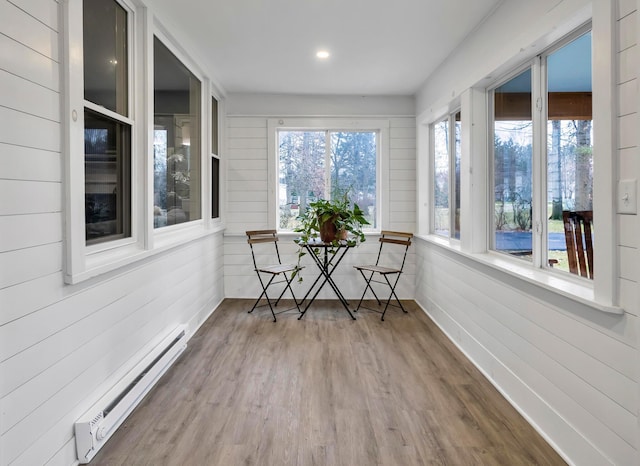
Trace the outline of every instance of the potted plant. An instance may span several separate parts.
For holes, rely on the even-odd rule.
[[[301,235],[294,241],[299,245],[298,254],[298,265],[294,277],[300,270],[300,259],[306,254],[304,245],[318,241],[331,244],[335,247],[339,246],[341,241],[353,248],[366,240],[362,228],[370,223],[364,218],[364,213],[356,203],[351,204],[346,193],[331,200],[318,199],[310,203],[303,213],[298,218],[299,226],[293,230]],[[298,281],[302,281],[300,275]]]

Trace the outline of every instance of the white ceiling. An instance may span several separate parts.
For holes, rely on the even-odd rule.
[[[175,0],[151,0],[168,30],[177,29],[199,47],[200,54],[210,62],[208,69],[214,70],[215,78],[227,93],[318,94],[349,95],[413,95],[436,68],[455,48],[502,0]],[[315,56],[317,49],[328,49],[332,55],[328,60],[320,61]]]

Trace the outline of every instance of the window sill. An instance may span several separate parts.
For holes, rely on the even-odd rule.
[[[625,312],[623,308],[609,304],[596,302],[594,295],[593,284],[584,280],[570,276],[565,276],[560,272],[555,273],[547,270],[537,269],[530,265],[521,263],[516,259],[510,258],[494,252],[476,253],[469,253],[462,250],[459,242],[434,235],[416,235],[417,238],[438,246],[449,255],[454,256],[458,259],[462,258],[465,262],[474,267],[483,266],[504,274],[504,282],[508,284],[514,283],[516,287],[520,289],[525,285],[533,285],[538,291],[543,290],[556,296],[560,296],[579,304],[587,306],[592,309],[609,314],[621,315]]]
[[[212,224],[209,228],[205,228],[201,221],[200,222],[194,225],[177,226],[166,231],[156,232],[153,249],[143,249],[139,243],[132,242],[128,244],[85,254],[84,269],[77,273],[65,274],[65,283],[73,285],[78,284],[104,275],[110,272],[120,271],[129,266],[135,266],[144,260],[207,236],[215,234],[226,229],[223,223]]]
[[[153,232],[153,251],[162,251],[183,245],[193,240],[198,239],[211,233],[211,231],[205,228],[202,220],[197,220],[191,222],[168,226],[164,226],[160,228],[155,228]]]

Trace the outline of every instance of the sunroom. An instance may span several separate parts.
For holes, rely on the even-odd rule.
[[[636,0],[523,0],[359,2],[222,2],[151,0],[7,0],[2,3],[1,173],[0,326],[0,465],[71,464],[89,461],[167,464],[344,464],[499,463],[638,464],[638,422],[640,231],[637,215],[638,14]],[[273,320],[269,311],[247,312],[261,292],[245,231],[275,229],[284,261],[297,261],[296,219],[309,203],[346,192],[366,215],[365,242],[350,250],[331,278],[349,303],[358,300],[366,284],[353,266],[375,259],[382,230],[412,233],[412,243],[396,292],[409,311],[390,310],[382,323],[378,314],[344,312],[328,285],[301,321],[296,309]],[[136,416],[108,428],[102,422],[171,348],[175,356],[126,409]],[[305,256],[302,282],[291,285],[300,297],[312,286],[316,266]],[[476,406],[430,405],[459,388]],[[527,446],[512,419],[538,439]],[[580,218],[582,231],[567,233],[568,218]],[[570,236],[585,248],[571,261]],[[324,398],[340,386],[341,399]],[[193,416],[182,408],[202,403]],[[453,359],[438,359],[442,347]],[[402,355],[386,351],[397,343]]]

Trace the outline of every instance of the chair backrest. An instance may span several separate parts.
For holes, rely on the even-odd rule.
[[[247,239],[248,244],[250,245],[254,267],[258,268],[256,261],[256,256],[253,245],[263,243],[273,243],[275,250],[278,264],[281,264],[281,261],[278,248],[278,243],[279,239],[276,230],[254,230],[250,231],[246,231]]]
[[[379,239],[380,245],[376,262],[376,265],[381,265],[380,260],[382,256],[383,248],[386,245],[398,245],[404,247],[401,264],[398,268],[403,271],[403,269],[407,254],[413,235],[412,233],[386,230],[382,230],[381,235]]]
[[[568,260],[570,272],[576,274],[593,279],[593,250],[592,237],[593,215],[593,211],[563,211],[563,219]]]

